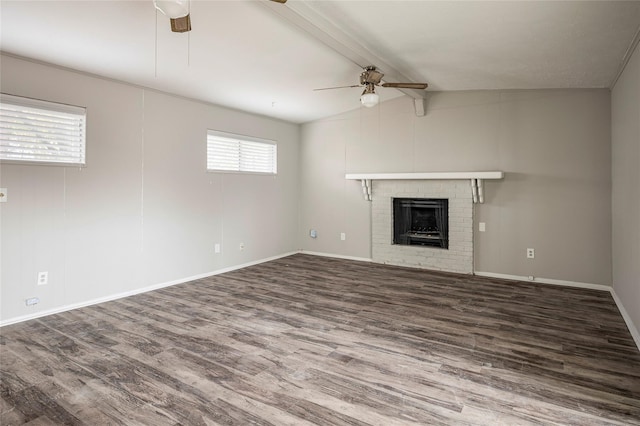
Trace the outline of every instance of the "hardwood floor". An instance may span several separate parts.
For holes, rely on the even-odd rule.
[[[302,425],[567,424],[640,424],[640,355],[609,293],[605,292],[433,272],[304,255],[296,255],[256,266],[99,305],[32,320],[0,329],[0,423],[4,425],[85,424],[206,425],[217,424]]]

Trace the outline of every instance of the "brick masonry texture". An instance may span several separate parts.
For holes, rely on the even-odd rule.
[[[389,180],[374,180],[372,190],[372,257],[374,261],[380,263],[462,273],[473,273],[473,207],[470,182],[466,180],[409,180],[405,181]],[[396,245],[392,244],[393,237],[392,216],[392,201],[394,197],[409,198],[445,198],[449,200],[449,250],[428,247]]]

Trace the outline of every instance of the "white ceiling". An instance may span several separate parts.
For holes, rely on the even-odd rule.
[[[363,50],[414,81],[430,83],[431,90],[570,88],[606,88],[613,84],[640,25],[640,1],[330,1],[290,0],[285,6],[263,0],[245,1],[191,0],[192,31],[188,34],[170,33],[168,17],[156,13],[151,0],[119,1],[19,1],[1,0],[0,5],[0,47],[2,51],[217,104],[300,123],[359,108],[359,88],[314,92],[314,88],[357,84],[361,60],[344,57],[272,10],[277,7],[306,12],[304,20],[347,36]],[[403,95],[398,90],[379,88],[382,100]]]

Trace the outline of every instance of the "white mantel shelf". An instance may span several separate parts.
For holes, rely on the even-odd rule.
[[[500,171],[486,171],[484,172],[447,172],[403,173],[372,173],[346,174],[345,177],[348,180],[434,180],[468,179],[502,179],[504,176],[504,172]]]
[[[485,171],[483,172],[435,172],[413,173],[371,173],[345,174],[346,180],[360,180],[362,184],[363,193],[365,200],[371,201],[371,180],[462,180],[466,179],[470,180],[470,186],[474,203],[484,203],[483,179],[504,179],[504,172],[500,171]]]

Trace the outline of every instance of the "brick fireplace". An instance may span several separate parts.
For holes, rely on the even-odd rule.
[[[372,257],[375,262],[404,266],[420,267],[428,269],[462,273],[473,273],[473,197],[468,180],[375,180],[372,184],[371,192],[372,208]],[[393,198],[414,199],[448,199],[448,248],[418,245],[402,245],[393,243],[394,234],[393,221]]]

